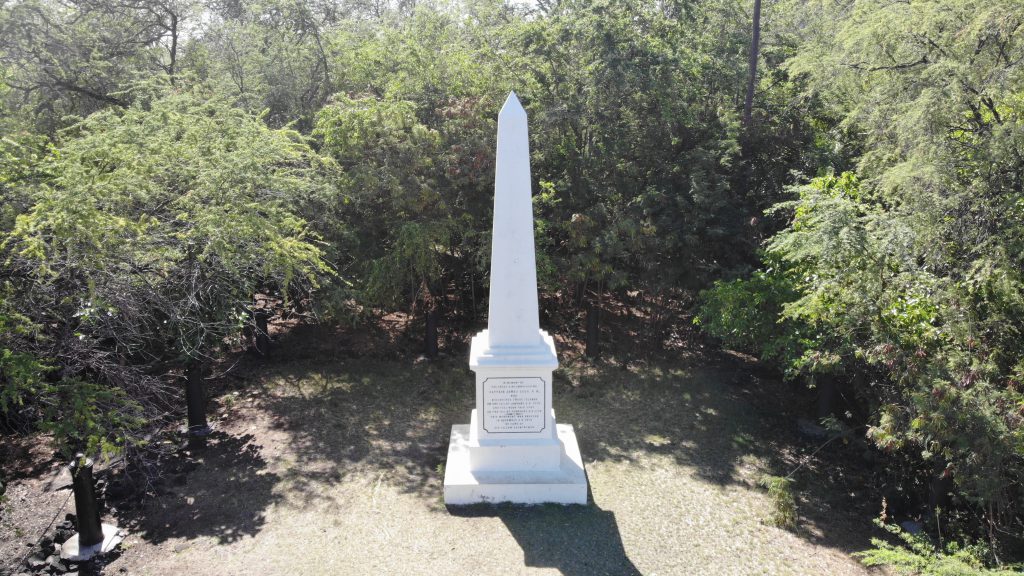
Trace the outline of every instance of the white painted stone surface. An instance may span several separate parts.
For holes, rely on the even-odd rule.
[[[587,504],[587,481],[580,453],[572,425],[560,424],[557,428],[560,450],[560,466],[555,470],[471,470],[469,451],[471,446],[469,425],[453,425],[444,484],[445,503],[449,505],[461,505],[508,502],[526,504],[558,503],[563,504]]]
[[[492,439],[481,442],[476,434],[478,415],[477,410],[472,410],[471,417],[468,448],[470,453],[470,466],[474,470],[556,470],[560,467],[562,447],[557,435],[553,434],[549,438],[500,440]],[[550,422],[554,423],[554,411],[549,409]]]
[[[498,115],[498,132],[496,156],[488,329],[489,348],[542,346],[539,330],[530,167],[527,116],[515,94],[511,92]]]
[[[444,483],[445,502],[451,506],[487,502],[586,504],[587,481],[573,427],[557,424],[552,404],[552,373],[558,364],[553,338],[539,327],[527,116],[517,97],[512,92],[499,112],[488,328],[472,338],[469,363],[476,376],[476,405],[468,425],[453,425]]]
[[[125,533],[116,526],[108,524],[101,524],[102,533],[104,538],[102,542],[89,546],[81,546],[77,532],[60,546],[59,554],[62,559],[77,562],[85,561],[97,555],[109,553],[123,541]]]
[[[555,439],[555,421],[551,415],[552,401],[552,372],[558,366],[553,339],[545,332],[538,331],[538,337],[544,346],[526,347],[511,350],[507,347],[496,353],[494,349],[485,349],[489,330],[484,330],[472,339],[469,364],[475,374],[476,412],[482,416],[488,413],[487,401],[488,383],[504,379],[529,380],[538,379],[543,385],[543,416],[545,420],[543,427],[511,433],[503,431],[502,427],[484,427],[484,418],[480,418],[474,427],[474,440],[485,442],[497,440]]]

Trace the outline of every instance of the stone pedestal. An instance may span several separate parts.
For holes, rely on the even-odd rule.
[[[115,549],[124,538],[124,534],[117,526],[106,524],[101,524],[102,540],[96,544],[88,545],[83,545],[80,540],[81,534],[77,532],[61,545],[59,552],[61,559],[76,562],[82,562],[90,559],[97,555],[107,554]]]
[[[557,424],[552,404],[552,372],[559,365],[552,337],[539,328],[526,113],[512,93],[499,114],[488,327],[472,339],[469,363],[475,374],[476,405],[470,416],[470,425],[453,425],[444,483],[444,499],[449,506],[489,502],[586,504],[587,482],[573,427]]]
[[[455,425],[452,429],[444,486],[445,502],[450,505],[490,502],[586,504],[587,500],[587,482],[579,449],[572,425],[557,424],[552,404],[552,373],[557,364],[553,340],[546,332],[538,331],[539,345],[532,347],[522,346],[488,347],[488,330],[473,338],[469,364],[476,376],[476,408],[472,411],[469,425]]]
[[[575,435],[571,425],[557,425],[559,464],[557,469],[519,469],[511,467],[504,470],[475,470],[471,467],[470,454],[473,444],[470,439],[470,425],[453,425],[446,470],[444,489],[445,504],[460,505],[507,502],[525,504],[559,503],[564,504],[587,504],[587,481]],[[516,449],[514,444],[507,448]]]

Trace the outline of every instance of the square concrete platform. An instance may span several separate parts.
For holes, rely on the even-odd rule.
[[[562,448],[560,466],[553,470],[470,470],[470,450],[473,446],[470,440],[471,425],[453,425],[444,479],[444,500],[447,505],[462,505],[507,502],[525,504],[557,503],[562,504],[587,504],[587,480],[573,427],[567,424],[558,424],[556,428],[558,438]],[[514,443],[509,443],[509,449],[516,449]]]

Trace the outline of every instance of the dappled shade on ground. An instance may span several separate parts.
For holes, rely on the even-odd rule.
[[[149,501],[142,507],[124,512],[122,524],[133,533],[152,543],[160,543],[172,539],[208,537],[223,545],[259,533],[265,522],[265,510],[280,498],[273,490],[281,478],[267,470],[267,464],[251,434],[234,435],[223,432],[216,432],[208,438],[208,447],[203,450],[196,470],[186,478],[178,476],[176,483],[180,485],[172,488],[160,497]]]
[[[592,501],[587,507],[477,507],[447,510],[441,499],[444,460],[451,424],[466,421],[473,403],[472,376],[461,360],[426,362],[366,360],[284,362],[250,374],[242,389],[222,395],[216,407],[218,434],[187,482],[152,502],[142,517],[132,520],[134,529],[120,563],[132,574],[350,573],[355,574],[689,574],[860,574],[865,572],[847,553],[867,546],[868,517],[842,510],[817,487],[813,466],[801,485],[802,528],[791,533],[763,524],[770,512],[768,498],[755,484],[763,472],[777,472],[805,448],[791,431],[791,421],[779,415],[784,385],[760,382],[739,365],[631,364],[627,369],[613,362],[569,366],[556,373],[554,405],[560,421],[575,425],[591,483]]]

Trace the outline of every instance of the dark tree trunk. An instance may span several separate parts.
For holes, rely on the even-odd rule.
[[[754,10],[753,17],[752,38],[749,56],[749,70],[746,94],[744,105],[743,118],[743,126],[749,128],[751,121],[753,100],[756,81],[760,34],[760,22],[761,0],[754,0]]]
[[[190,447],[198,447],[205,444],[205,438],[210,432],[206,415],[206,402],[203,378],[205,367],[203,363],[198,361],[192,361],[186,367],[185,373],[186,379],[186,398],[188,423],[187,432]]]
[[[257,353],[265,357],[270,355],[269,320],[272,312],[264,308],[258,308],[253,311],[253,318],[255,333],[255,344],[254,348]]]
[[[599,357],[600,331],[600,304],[592,301],[588,299],[586,317],[586,356],[593,359]]]
[[[85,547],[102,543],[104,539],[102,528],[99,504],[96,497],[93,470],[93,460],[79,453],[70,465],[73,481],[73,492],[75,501],[77,518],[77,528],[80,546]]]
[[[172,12],[169,14],[170,22],[169,31],[171,38],[171,44],[169,50],[169,59],[168,74],[172,87],[175,83],[179,29],[178,15]]]
[[[429,358],[437,358],[439,349],[438,342],[438,327],[440,312],[437,306],[429,305],[425,315],[424,351]]]

